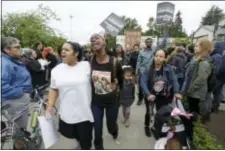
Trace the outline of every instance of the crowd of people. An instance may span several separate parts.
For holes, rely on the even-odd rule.
[[[59,101],[59,132],[64,136],[71,139],[76,139],[79,143],[81,149],[92,149],[92,132],[94,129],[94,145],[95,149],[104,149],[103,134],[103,122],[104,112],[106,115],[106,125],[108,130],[116,144],[120,143],[118,139],[119,129],[117,121],[120,106],[122,108],[122,112],[124,119],[123,123],[126,127],[130,127],[130,120],[131,106],[135,100],[135,84],[139,92],[137,105],[141,105],[143,100],[145,104],[146,112],[143,116],[144,120],[143,127],[147,137],[151,137],[152,133],[157,140],[161,137],[161,130],[163,123],[156,117],[152,128],[150,126],[151,118],[150,107],[155,106],[157,111],[168,105],[177,99],[182,101],[187,111],[196,115],[190,120],[183,120],[185,127],[187,136],[192,140],[193,132],[193,121],[198,117],[204,123],[210,120],[210,114],[218,111],[220,103],[225,101],[225,42],[213,42],[206,39],[200,39],[194,44],[186,45],[182,43],[175,42],[170,45],[164,50],[167,42],[168,34],[167,28],[165,28],[163,40],[155,47],[151,38],[145,40],[146,47],[141,50],[138,44],[135,44],[132,51],[124,51],[123,47],[118,44],[113,52],[109,53],[107,46],[107,40],[105,35],[97,34],[93,34],[90,39],[91,47],[91,52],[85,52],[79,43],[73,42],[66,42],[55,51],[50,47],[44,47],[40,41],[35,44],[33,49],[27,48],[22,49],[18,39],[11,37],[2,37],[2,103],[12,105],[8,112],[13,116],[23,110],[32,98],[32,89],[50,82],[46,115],[52,114],[56,101]],[[28,116],[24,115],[20,125],[26,127]],[[176,140],[173,136],[167,143],[167,149],[175,149],[168,147]]]

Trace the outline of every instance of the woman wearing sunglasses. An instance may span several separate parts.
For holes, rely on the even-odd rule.
[[[24,113],[19,120],[16,121],[16,124],[20,126],[22,128],[26,129],[27,125],[28,117],[28,109],[27,105],[29,104],[30,100],[30,94],[32,90],[32,83],[30,74],[23,63],[20,59],[22,55],[22,52],[20,42],[18,39],[11,37],[2,37],[1,45],[2,59],[2,72],[1,77],[2,83],[2,105],[9,105],[10,107],[8,110],[9,116],[14,117],[24,111]],[[18,132],[18,129],[14,131]]]

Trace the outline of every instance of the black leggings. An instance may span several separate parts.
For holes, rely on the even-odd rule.
[[[162,97],[157,96],[154,104],[156,107],[156,111],[157,111],[162,107],[169,104],[170,103],[171,103],[172,99],[170,102],[169,99],[168,98]],[[148,127],[149,127],[150,124],[151,110],[153,108],[148,100],[145,98],[146,113],[145,116],[145,126]]]

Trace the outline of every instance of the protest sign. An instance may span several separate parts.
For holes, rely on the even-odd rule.
[[[166,24],[170,23],[173,19],[175,7],[175,5],[169,2],[161,2],[163,3],[159,3],[157,6],[157,12],[156,23],[159,24]]]
[[[126,22],[120,17],[113,13],[111,13],[100,25],[104,28],[106,32],[113,36],[115,36],[123,29],[126,24]]]

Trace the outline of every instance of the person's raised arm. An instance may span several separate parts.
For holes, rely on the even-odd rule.
[[[161,42],[156,46],[156,50],[164,48],[165,44],[166,45],[168,37],[168,25],[165,25],[164,28],[164,36]]]

